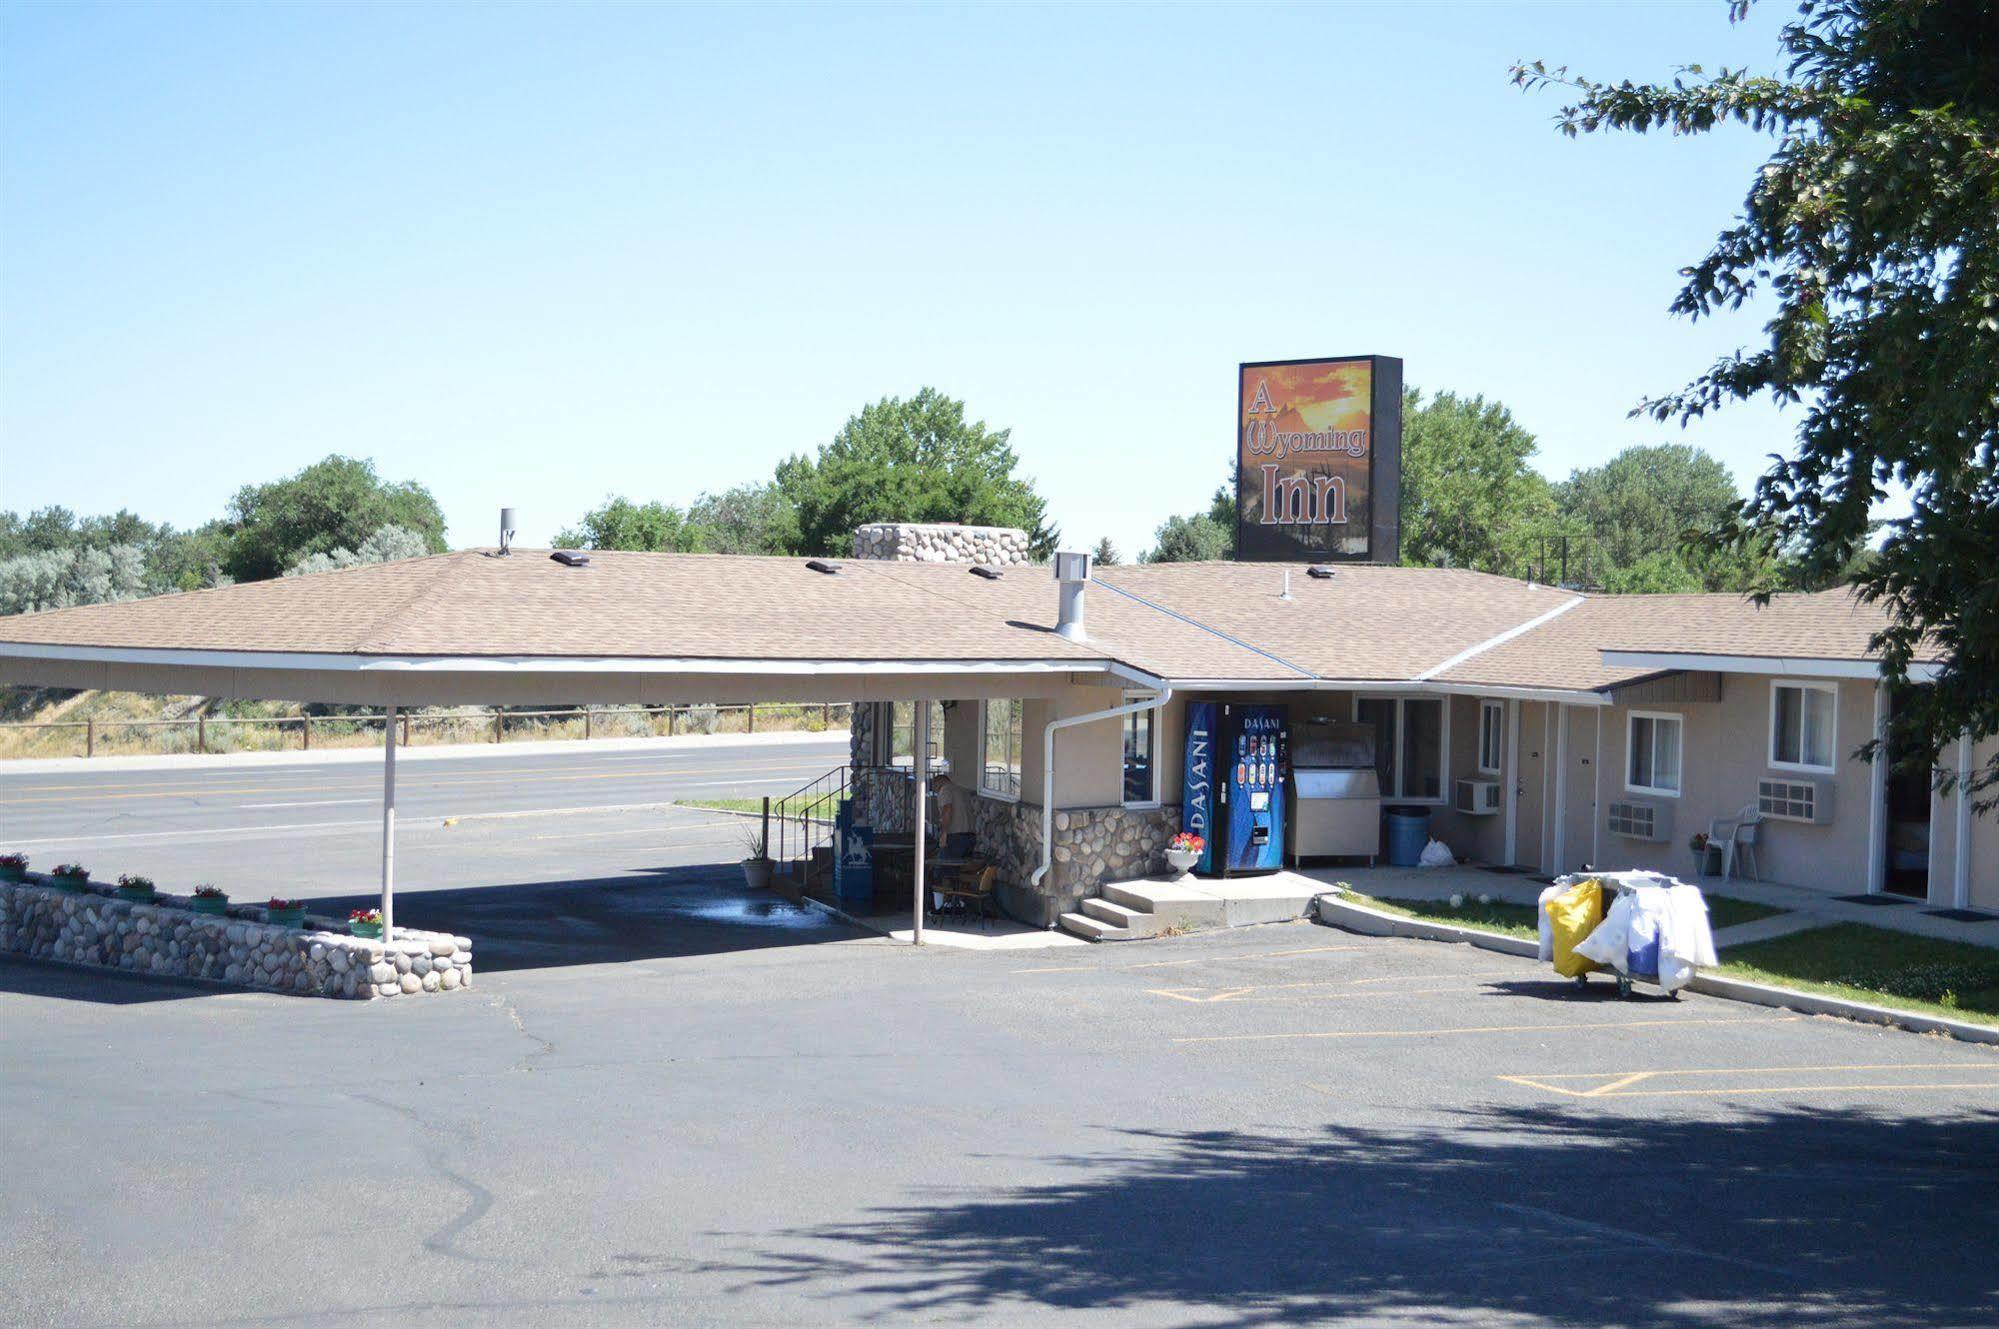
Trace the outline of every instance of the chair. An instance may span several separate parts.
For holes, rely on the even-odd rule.
[[[943,906],[956,905],[982,918],[987,916],[993,902],[997,873],[996,866],[988,864],[969,864],[944,879],[937,888]]]
[[[1760,882],[1760,865],[1756,850],[1760,824],[1764,818],[1755,803],[1747,805],[1733,818],[1717,818],[1710,822],[1706,854],[1719,854],[1719,874],[1724,881],[1729,879],[1740,864],[1751,880]],[[1702,867],[1704,874],[1708,864],[1704,854]]]

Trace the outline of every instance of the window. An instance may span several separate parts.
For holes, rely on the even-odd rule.
[[[1023,703],[1017,699],[992,699],[983,703],[982,716],[980,791],[1008,800],[1018,800],[1021,791],[1022,717]]]
[[[1158,801],[1158,755],[1156,709],[1131,712],[1124,717],[1123,737],[1122,800],[1126,806],[1153,804]],[[1150,694],[1126,694],[1127,703]]]
[[[1827,685],[1772,683],[1769,764],[1775,768],[1827,772],[1834,771],[1836,691]]]
[[[1628,752],[1626,786],[1629,791],[1677,796],[1680,792],[1682,718],[1673,715],[1634,712],[1628,717],[1627,744]]]
[[[1447,718],[1442,698],[1355,698],[1355,720],[1374,729],[1375,762],[1383,798],[1419,802],[1442,802],[1446,780],[1444,757]]]
[[[1503,767],[1503,749],[1505,704],[1497,701],[1482,701],[1480,705],[1480,718],[1478,756],[1478,770],[1485,774],[1501,774]]]
[[[895,702],[890,704],[890,748],[887,765],[914,766],[914,734],[915,702]],[[943,704],[937,701],[927,703],[930,708],[928,738],[930,769],[934,772],[948,771],[948,764],[943,757],[945,727]]]

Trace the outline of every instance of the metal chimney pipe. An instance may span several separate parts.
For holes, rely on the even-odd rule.
[[[1087,640],[1085,621],[1085,593],[1092,571],[1091,555],[1085,552],[1063,551],[1055,553],[1054,574],[1059,586],[1060,602],[1056,632],[1066,639],[1079,642]]]
[[[500,532],[499,551],[503,556],[509,553],[511,540],[517,529],[516,509],[512,507],[503,507],[500,516]]]

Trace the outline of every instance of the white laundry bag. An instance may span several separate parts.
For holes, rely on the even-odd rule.
[[[1419,858],[1419,867],[1438,867],[1455,865],[1456,858],[1452,851],[1440,840],[1431,837],[1425,846]]]

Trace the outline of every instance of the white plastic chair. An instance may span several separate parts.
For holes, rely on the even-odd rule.
[[[1739,865],[1743,867],[1749,879],[1760,882],[1760,866],[1756,850],[1760,824],[1763,818],[1756,804],[1752,803],[1743,808],[1735,817],[1714,819],[1709,825],[1707,853],[1720,855],[1720,875],[1723,881],[1728,880]]]

